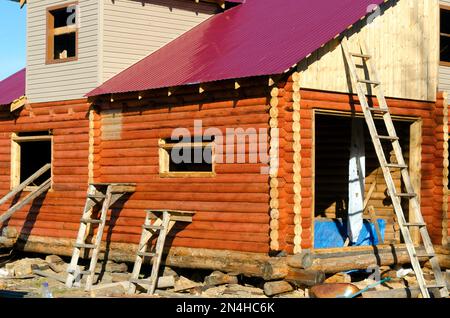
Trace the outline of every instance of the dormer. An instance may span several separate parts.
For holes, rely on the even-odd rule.
[[[28,0],[26,4],[27,8],[27,32],[26,95],[30,103],[68,100],[84,98],[85,94],[120,72],[142,59],[207,19],[216,13],[224,10],[225,1],[218,0],[46,0]],[[239,2],[241,0],[233,0],[230,4]]]

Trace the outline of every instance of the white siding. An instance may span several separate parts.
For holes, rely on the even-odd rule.
[[[439,91],[447,91],[450,95],[450,67],[448,66],[443,66],[441,65],[439,69]],[[450,6],[450,0],[442,0],[439,2],[443,5],[445,5]]]
[[[351,50],[357,50],[356,41],[358,37],[362,37],[367,44],[373,56],[386,96],[399,98],[434,101],[436,97],[439,59],[438,19],[439,11],[439,0],[400,0],[373,21],[371,25],[360,28],[358,32],[350,38]],[[342,50],[337,41],[333,41],[310,56],[300,67],[302,74],[301,87],[330,91],[349,92],[349,79],[346,70]]]
[[[449,93],[450,95],[450,67],[444,66],[440,66],[439,70],[439,91],[445,91]]]
[[[99,84],[98,75],[98,0],[79,0],[80,9],[78,44],[78,61],[46,65],[46,11],[48,7],[73,2],[61,0],[42,0],[40,1],[28,1],[27,24],[27,83],[26,94],[31,103],[74,99],[81,98]]]
[[[195,1],[175,0],[102,0],[104,6],[103,17],[104,21],[102,50],[103,60],[103,81],[105,81],[163,46],[208,18],[218,9],[216,4],[195,3]]]

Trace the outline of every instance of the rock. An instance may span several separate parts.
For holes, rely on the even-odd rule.
[[[56,255],[48,255],[47,257],[46,255],[45,261],[49,264],[65,264],[64,260],[60,257]]]
[[[62,263],[64,264],[58,264],[50,263],[48,264],[50,268],[51,269],[57,273],[62,273],[67,271],[68,264]]]
[[[130,279],[131,275],[130,273],[110,273],[110,274],[112,278],[112,282],[117,282],[128,281]]]
[[[445,276],[448,289],[450,289],[450,270],[446,270]]]
[[[33,274],[33,268],[38,269],[44,270],[48,268],[48,265],[44,260],[36,258],[24,258],[11,263],[6,264],[5,268],[7,269],[11,277],[12,276],[17,276],[15,277],[31,275]]]
[[[57,273],[66,272],[67,268],[68,265],[62,260],[62,258],[56,255],[49,255],[47,256],[46,256],[45,260],[53,271]]]
[[[126,288],[127,287],[122,284],[118,283],[113,283],[115,284],[101,284],[92,288],[91,292],[90,293],[91,297],[106,297],[121,296],[125,294],[126,292]]]
[[[124,263],[117,263],[110,261],[108,261],[105,267],[105,272],[116,273],[127,273],[128,271],[128,266]],[[100,262],[96,264],[95,271],[97,273],[99,273],[102,271],[103,267],[103,263]]]
[[[358,282],[353,282],[352,284],[356,286],[361,290],[371,285],[376,283],[376,281],[371,279],[365,279],[365,280]],[[381,285],[377,285],[370,290],[372,290],[381,291],[390,289],[388,287]]]
[[[7,289],[7,284],[3,281],[0,280],[0,290],[4,290]]]
[[[226,290],[226,286],[224,285],[220,285],[222,286],[219,286],[208,288],[207,289],[203,291],[202,296],[216,297],[219,296],[223,295],[225,290]]]
[[[161,276],[170,276],[179,277],[178,273],[173,270],[173,269],[169,267],[165,267],[163,271],[163,275]]]
[[[293,291],[293,287],[287,282],[283,281],[275,281],[273,282],[266,282],[264,285],[264,294],[267,296],[272,296],[276,295]]]
[[[9,271],[5,268],[0,268],[0,277],[6,277],[10,276]]]
[[[14,227],[9,226],[4,228],[3,228],[2,232],[2,236],[7,238],[10,239],[14,239],[18,237],[18,232],[16,228]]]
[[[389,271],[382,272],[381,275],[381,279],[390,278],[391,278],[391,282],[401,282],[402,280],[402,278],[397,277],[397,271],[395,270],[387,270]]]
[[[102,284],[113,283],[113,280],[112,273],[105,272],[102,276],[101,278],[101,282]]]
[[[306,298],[305,293],[302,289],[301,289],[291,292],[282,294],[274,296],[276,298]]]
[[[195,282],[186,278],[182,276],[181,275],[175,283],[174,290],[176,292],[188,290],[195,287],[202,286],[202,284],[200,283]]]
[[[238,279],[236,276],[232,276],[227,274],[225,274],[219,271],[214,271],[213,273],[205,278],[205,285],[210,286],[217,286],[227,284],[236,284],[238,283]]]
[[[247,286],[243,286],[238,284],[228,284],[230,285],[226,285],[226,287],[223,293],[225,295],[235,295],[243,297],[256,296],[264,296],[264,292],[262,289],[254,287]]]
[[[351,276],[345,273],[338,273],[328,278],[323,282],[328,284],[333,283],[351,283]]]

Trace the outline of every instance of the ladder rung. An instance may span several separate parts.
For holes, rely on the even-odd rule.
[[[140,279],[130,279],[130,282],[136,284],[148,285],[152,285],[152,282],[150,280]]]
[[[77,248],[85,248],[92,249],[96,248],[95,244],[88,244],[80,243],[76,243],[73,245]]]
[[[375,81],[364,79],[358,79],[358,82],[367,84],[376,85],[380,85],[381,83],[377,81]]]
[[[386,109],[375,107],[370,107],[368,108],[370,111],[377,112],[388,113],[389,111],[390,110],[386,108]]]
[[[435,253],[431,254],[426,252],[424,253],[417,253],[416,251],[416,257],[422,258],[425,257],[432,258],[436,256],[436,254]]]
[[[373,57],[370,55],[358,53],[350,53],[351,56],[358,57],[365,59],[370,59]]]
[[[101,200],[105,199],[105,196],[103,195],[88,195],[87,198],[95,200]]]
[[[156,257],[157,255],[156,253],[148,252],[138,252],[138,254],[137,252],[138,256],[149,257]]]
[[[431,285],[426,285],[427,290],[428,289],[435,288],[444,288],[448,286],[445,284],[433,284]]]
[[[427,225],[424,223],[404,223],[404,226],[411,227],[423,227]]]
[[[387,136],[377,135],[376,138],[384,140],[393,140],[391,141],[399,140],[399,137],[395,136]]]
[[[148,225],[144,225],[142,226],[144,229],[155,230],[163,230],[164,228],[164,226]]]
[[[79,221],[82,223],[100,224],[101,222],[101,220],[93,219],[85,219],[83,218]]]
[[[399,193],[395,195],[398,197],[411,198],[413,198],[417,196],[417,194],[415,193]]]
[[[386,164],[386,167],[390,168],[394,168],[405,169],[409,167],[407,165],[395,164]]]

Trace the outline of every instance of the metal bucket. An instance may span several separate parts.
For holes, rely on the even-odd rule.
[[[323,284],[314,286],[310,290],[310,298],[348,298],[352,295],[360,291],[358,287],[352,284],[348,283],[334,283],[330,284]]]

